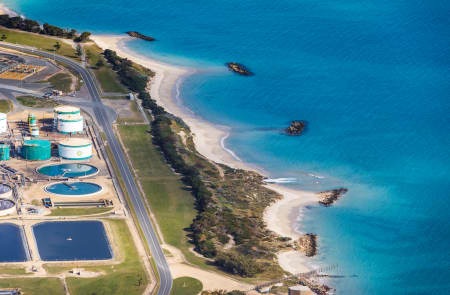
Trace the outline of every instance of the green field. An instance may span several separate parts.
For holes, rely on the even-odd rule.
[[[171,295],[196,295],[200,293],[202,291],[203,287],[202,283],[198,280],[194,278],[188,277],[182,277],[175,279],[173,282],[173,287],[171,291]]]
[[[25,268],[21,267],[1,267],[0,270],[0,274],[17,275],[23,275],[27,274],[25,270]]]
[[[4,28],[0,28],[0,35],[6,34],[7,38],[5,41],[11,43],[15,43],[23,45],[31,46],[50,52],[54,52],[55,50],[54,45],[58,40],[40,35],[31,33],[9,30]],[[65,42],[59,41],[61,46],[59,50],[54,53],[61,55],[71,58],[80,62],[80,58],[76,54],[75,49]]]
[[[0,279],[0,288],[20,288],[23,294],[30,295],[60,295],[65,294],[64,288],[61,280],[57,278],[8,278],[6,279]]]
[[[84,49],[86,53],[87,60],[101,86],[103,92],[128,93],[129,91],[120,82],[117,73],[113,71],[110,65],[108,65],[106,61],[101,54],[103,51],[98,46],[94,45],[86,46],[85,45]],[[99,67],[98,63],[100,61],[104,64]]]
[[[26,96],[22,96],[16,97],[20,104],[27,107],[40,108],[51,108],[56,106],[60,104],[52,100],[34,97],[35,96],[30,96],[24,95]]]
[[[11,101],[9,100],[0,100],[0,112],[5,113],[7,113],[13,110],[13,105]]]
[[[59,73],[55,75],[54,75],[47,80],[47,81],[51,83],[54,89],[62,91],[65,93],[67,93],[71,92],[72,78],[70,74],[64,73]]]
[[[71,216],[86,215],[99,214],[107,212],[113,210],[110,208],[105,208],[99,207],[101,208],[56,208],[51,210],[51,214],[47,215],[50,216]]]
[[[196,214],[194,207],[194,199],[190,192],[185,187],[181,181],[179,175],[174,174],[164,161],[160,153],[151,142],[151,137],[147,132],[150,128],[145,125],[120,125],[119,131],[130,156],[134,167],[150,204],[152,212],[156,217],[159,226],[164,236],[164,240],[169,244],[181,249],[185,254],[190,253],[186,235],[187,233],[184,229],[189,227]]]
[[[127,225],[124,220],[108,220],[113,232],[114,238],[117,242],[121,251],[120,256],[124,257],[124,261],[118,265],[108,266],[101,266],[83,267],[87,270],[96,271],[102,271],[107,274],[96,278],[66,278],[70,294],[75,295],[89,295],[93,294],[100,295],[111,295],[115,294],[119,295],[123,294],[132,295],[142,294],[148,283],[148,278]],[[118,253],[114,253],[116,256]]]

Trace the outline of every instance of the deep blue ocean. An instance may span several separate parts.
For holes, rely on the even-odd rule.
[[[338,263],[337,273],[348,277],[332,280],[338,294],[434,294],[450,289],[450,151],[450,2],[443,0],[330,0],[190,1],[98,0],[94,1],[22,0],[1,1],[31,18],[63,26],[100,33],[120,33],[133,29],[155,37],[159,40],[153,43],[137,40],[129,43],[129,47],[142,54],[168,62],[199,68],[199,73],[186,79],[181,86],[181,100],[196,114],[210,121],[230,126],[233,132],[225,144],[245,161],[263,168],[274,178],[291,177],[298,180],[289,186],[317,191],[342,186],[349,188],[349,193],[330,209],[314,206],[307,210],[303,226],[298,230],[315,232],[319,235],[320,250],[315,262],[327,265]],[[280,130],[295,119],[306,120],[308,124],[307,132],[301,137],[287,137]],[[223,65],[229,61],[242,62],[256,74],[252,77],[244,77],[229,73]]]

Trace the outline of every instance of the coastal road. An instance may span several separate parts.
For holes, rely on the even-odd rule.
[[[159,275],[159,286],[158,295],[169,295],[172,287],[172,278],[169,267],[159,243],[158,238],[145,205],[143,198],[140,193],[135,182],[130,168],[126,160],[126,157],[113,131],[112,126],[114,117],[106,111],[106,107],[103,105],[94,75],[89,71],[76,62],[68,58],[24,46],[24,47],[12,44],[2,43],[0,47],[14,49],[18,49],[25,52],[38,54],[45,57],[50,58],[63,63],[80,74],[89,92],[92,102],[92,106],[96,120],[105,133],[106,138],[125,184],[126,188],[139,223],[151,252]]]

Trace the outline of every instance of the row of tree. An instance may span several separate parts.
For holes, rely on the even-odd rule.
[[[0,15],[0,26],[3,26],[7,28],[42,34],[64,38],[73,39],[77,42],[83,42],[87,40],[92,33],[84,32],[80,34],[77,34],[77,31],[73,29],[65,29],[52,25],[45,23],[41,26],[37,21],[17,16],[10,17],[12,16],[6,15]]]
[[[114,51],[104,50],[104,56],[118,74],[122,83],[137,93],[144,107],[152,111],[153,118],[151,131],[153,136],[153,143],[159,147],[166,160],[176,172],[183,175],[183,181],[187,186],[191,187],[191,191],[196,200],[195,204],[198,214],[191,226],[193,243],[196,251],[209,258],[214,258],[217,265],[228,272],[246,277],[250,277],[264,270],[263,266],[251,257],[257,257],[261,253],[256,253],[258,248],[251,240],[253,229],[263,227],[248,218],[241,219],[232,213],[231,209],[219,207],[211,192],[205,184],[200,170],[195,166],[186,162],[182,155],[188,151],[178,144],[178,137],[171,128],[174,121],[188,128],[181,119],[168,113],[152,99],[146,88],[148,78],[133,67],[133,63],[127,59],[119,57]],[[236,243],[248,257],[238,253],[218,251],[215,242],[217,240],[223,244],[227,243],[229,239],[228,233],[232,235]]]

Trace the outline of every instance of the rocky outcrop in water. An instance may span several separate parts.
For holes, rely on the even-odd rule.
[[[317,235],[311,233],[307,233],[299,238],[297,242],[298,247],[298,251],[302,252],[305,256],[310,257],[316,255],[317,251]]]
[[[243,65],[238,63],[233,62],[229,62],[225,64],[228,68],[228,69],[238,74],[246,76],[250,76],[254,74],[253,73]]]
[[[346,193],[347,193],[348,189],[344,188],[338,188],[340,189],[336,189],[320,192],[319,195],[319,199],[320,197],[319,203],[325,206],[329,206],[333,204],[334,203]]]
[[[148,41],[155,41],[156,39],[150,36],[147,36],[135,31],[127,31],[129,32],[125,32],[130,36],[136,38],[137,38]]]
[[[289,135],[297,135],[297,136],[302,134],[306,126],[306,121],[299,120],[296,120],[292,121],[289,127],[285,129],[285,132]]]

